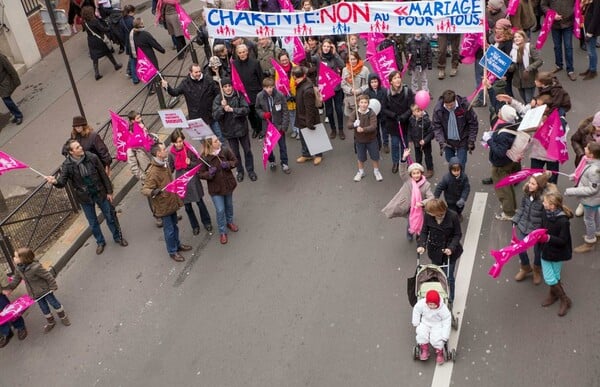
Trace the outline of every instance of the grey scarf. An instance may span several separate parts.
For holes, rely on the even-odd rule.
[[[86,177],[90,176],[90,173],[88,169],[83,161],[85,160],[85,155],[78,159],[74,157],[71,155],[67,156],[71,161],[75,163],[78,168],[80,175],[85,178]]]
[[[458,103],[456,103],[454,108],[453,109],[449,109],[444,106],[446,110],[448,110],[449,114],[448,125],[448,140],[460,140],[460,136],[458,131],[457,122],[456,118],[455,111],[458,106]]]

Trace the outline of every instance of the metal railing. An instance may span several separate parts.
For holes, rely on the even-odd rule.
[[[21,0],[21,3],[25,12],[26,16],[28,17],[32,15],[42,8],[42,7],[38,0]]]
[[[52,236],[60,230],[62,225],[74,214],[78,211],[79,207],[69,186],[64,189],[58,189],[44,182],[38,186],[0,222],[0,268],[9,273],[14,269],[12,259],[15,247],[28,246],[35,251],[46,245]],[[134,110],[141,114],[148,130],[155,133],[163,126],[157,111],[161,109],[172,108],[183,102],[178,98],[171,98],[158,85],[152,89],[148,86],[141,87],[139,91],[120,108],[115,112],[121,116],[127,116],[130,110]],[[162,76],[169,79],[170,84],[175,86],[189,73],[188,69],[191,63],[199,63],[195,44],[191,42],[184,48],[185,55],[183,60],[178,60],[176,56],[161,69]],[[107,120],[97,131],[106,144],[111,154],[115,154],[116,148],[113,143],[111,120]],[[113,177],[124,167],[126,163],[120,163],[115,160],[112,165]],[[58,167],[53,175],[58,174]]]

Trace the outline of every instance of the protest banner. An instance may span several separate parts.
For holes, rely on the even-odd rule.
[[[111,122],[113,137],[113,143],[116,149],[115,158],[119,161],[123,162],[127,161],[127,146],[129,134],[129,126],[126,120],[114,112],[109,110],[111,118]]]
[[[341,76],[332,69],[328,67],[321,61],[319,64],[319,74],[317,82],[319,90],[323,96],[323,100],[325,101],[331,98],[335,95],[335,87],[340,84],[342,80]]]
[[[184,114],[181,109],[169,109],[167,110],[158,110],[158,113],[161,119],[164,128],[187,128],[188,124]]]
[[[497,78],[501,78],[505,75],[509,68],[512,63],[511,57],[496,47],[491,45],[486,51],[484,56],[481,59],[479,63],[483,67],[487,67],[488,71],[495,75]]]
[[[316,154],[331,150],[332,148],[331,142],[323,124],[321,123],[315,125],[315,130],[305,128],[300,129],[310,154],[314,156]]]
[[[202,165],[197,165],[197,166],[188,171],[179,177],[175,179],[166,185],[163,189],[167,192],[173,193],[177,195],[182,199],[184,198],[187,192],[187,186],[189,182],[194,176]]]
[[[184,35],[186,39],[191,40],[191,37],[188,30],[188,25],[191,23],[195,25],[190,17],[186,12],[180,5],[177,1],[175,4],[176,12],[178,16],[180,24],[183,30]]]
[[[150,60],[143,52],[138,46],[137,50],[136,73],[138,76],[138,78],[147,84],[158,74],[158,71],[154,65]]]
[[[201,140],[207,137],[215,136],[213,132],[209,125],[204,122],[200,117],[199,119],[189,120],[187,121],[188,127],[182,129],[186,136],[193,140]]]
[[[281,133],[272,123],[272,122],[267,120],[268,126],[267,124],[267,129],[263,143],[263,155],[262,160],[264,169],[266,170],[269,156],[272,152],[275,146],[278,142],[281,137]]]
[[[381,81],[382,86],[386,88],[391,87],[387,76],[393,71],[398,70],[393,46],[390,46],[376,53],[370,57],[369,62],[370,62],[374,72],[378,75]]]
[[[0,151],[0,175],[6,172],[11,170],[24,168],[28,168],[28,165],[25,164],[14,158],[6,153]]]

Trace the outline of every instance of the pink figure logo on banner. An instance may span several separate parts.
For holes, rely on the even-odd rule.
[[[509,175],[500,180],[495,186],[496,189],[502,188],[502,187],[510,185],[514,185],[519,183],[527,179],[531,176],[537,173],[542,173],[546,171],[543,169],[538,169],[524,168],[524,169]]]
[[[271,58],[271,63],[275,71],[275,85],[278,91],[280,92],[285,96],[291,95],[290,86],[290,81],[285,71],[278,62]]]
[[[176,194],[182,199],[184,198],[187,192],[187,186],[190,180],[192,179],[199,169],[201,165],[197,165],[197,166],[193,168],[179,177],[167,184],[164,188],[165,191]]]
[[[385,41],[385,35],[381,33],[375,32],[377,33],[367,33],[366,36],[367,42],[366,57],[368,58],[376,54],[377,52],[377,47],[384,39]]]
[[[129,133],[128,124],[126,120],[114,112],[109,110],[110,115],[111,119],[113,136],[113,143],[116,149],[116,159],[123,162],[127,161],[127,149]]]
[[[137,55],[136,72],[139,79],[145,83],[149,83],[158,73],[158,71],[150,60],[138,46],[137,51]]]
[[[554,109],[536,132],[533,137],[538,140],[543,147],[547,150],[547,156],[552,159],[559,161],[561,164],[568,160],[568,151],[566,143],[566,134],[563,128],[558,111],[558,109]]]
[[[244,97],[247,103],[250,104],[250,99],[248,95],[244,85],[236,68],[233,62],[233,60],[232,59],[230,64],[231,72],[231,78],[233,89],[243,94]]]
[[[271,153],[281,137],[280,131],[273,125],[271,121],[267,120],[268,125],[263,144],[263,156],[262,160],[265,171],[267,167],[268,158]]]
[[[483,34],[479,33],[467,33],[463,35],[463,39],[461,44],[460,53],[461,60],[463,64],[471,64],[475,62],[476,58],[476,54],[478,50],[482,47],[483,38]]]
[[[555,19],[557,12],[551,9],[548,9],[545,16],[540,32],[537,39],[535,48],[538,50],[541,50],[545,43],[549,35],[550,31]]]
[[[15,320],[25,312],[29,307],[35,303],[35,300],[28,295],[23,295],[5,307],[0,313],[0,325],[2,325]]]
[[[5,153],[0,151],[0,175],[10,170],[17,169],[28,168],[28,165],[25,164]]]
[[[488,274],[493,278],[497,278],[501,273],[503,266],[514,256],[529,249],[541,240],[541,239],[546,237],[547,233],[547,229],[537,229],[529,233],[522,241],[511,239],[511,244],[499,250],[491,250],[490,252],[496,261],[489,270]]]
[[[519,4],[519,0],[509,0],[509,1],[508,5],[506,9],[507,15],[512,16],[513,16],[516,14]]]
[[[180,5],[177,1],[175,4],[177,15],[178,13],[179,20],[183,30],[184,35],[186,39],[191,40],[191,37],[188,30],[188,26],[191,22],[192,24],[192,19],[190,17],[186,12]]]
[[[382,86],[386,88],[391,87],[387,76],[393,71],[398,70],[393,46],[389,46],[371,56],[370,61],[374,71],[379,77],[381,81]]]
[[[143,148],[148,152],[155,141],[146,133],[145,129],[140,126],[137,122],[133,122],[133,132],[129,134],[127,141],[127,148]]]
[[[297,64],[304,60],[306,57],[306,53],[303,45],[301,40],[297,36],[293,38],[294,45],[293,56],[293,62]]]
[[[340,84],[342,80],[341,76],[321,62],[320,61],[319,66],[318,87],[323,97],[324,102],[335,95],[335,87]]]

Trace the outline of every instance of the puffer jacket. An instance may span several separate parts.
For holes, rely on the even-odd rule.
[[[223,107],[221,104],[222,99],[221,95],[217,95],[214,99],[212,107],[214,119],[220,123],[223,136],[227,139],[245,137],[248,133],[248,121],[249,107],[244,97],[240,95],[236,90],[229,96],[225,96],[229,106],[233,108],[233,112],[225,112]]]
[[[540,195],[533,196],[529,194],[524,194],[521,201],[521,205],[520,205],[512,219],[512,221],[517,228],[525,235],[526,235],[537,229],[541,228],[542,222],[542,218],[544,211],[542,200]]]
[[[171,172],[167,161],[163,167],[154,160],[153,160],[146,172],[146,176],[141,193],[150,198],[153,213],[155,217],[162,217],[170,215],[176,212],[183,204],[178,195],[164,190],[154,197],[152,197],[152,191],[157,188],[162,189],[173,180]]]
[[[584,206],[600,206],[600,159],[587,159],[586,164],[576,187],[567,188],[565,192],[565,196],[574,196],[578,198]]]
[[[562,20],[555,20],[552,26],[553,29],[561,29],[572,28],[574,23],[574,10],[575,0],[541,0],[540,6],[543,14],[546,14],[549,9],[555,10],[558,14],[562,16]]]
[[[426,36],[422,35],[420,40],[414,38],[410,39],[407,43],[406,49],[407,57],[411,55],[411,59],[409,63],[409,70],[414,71],[417,65],[421,66],[423,70],[432,70],[432,52],[430,44],[430,40]]]
[[[433,140],[434,136],[433,132],[430,117],[425,111],[423,117],[419,119],[412,115],[409,120],[408,131],[408,141],[414,143],[416,147],[422,139],[426,145]]]
[[[412,314],[412,323],[415,328],[421,323],[432,328],[437,330],[440,334],[443,340],[447,341],[449,337],[451,328],[452,317],[451,313],[446,305],[443,301],[440,302],[440,306],[436,309],[432,309],[427,306],[425,298],[421,298],[414,306]]]
[[[489,149],[489,160],[493,167],[502,167],[511,163],[512,161],[507,155],[508,150],[510,149],[516,137],[516,131],[514,131],[509,129],[501,130],[512,124],[499,124],[496,129],[492,134],[491,138],[487,142]]]
[[[572,241],[570,229],[570,221],[566,214],[561,210],[556,216],[548,215],[548,211],[544,211],[542,215],[542,228],[546,229],[548,234],[550,237],[547,243],[541,243],[541,256],[544,260],[556,262],[570,260],[572,257]]]
[[[434,216],[425,213],[424,218],[424,223],[418,241],[418,247],[426,247],[428,255],[434,264],[439,266],[447,263],[447,256],[441,251],[446,248],[450,249],[452,253],[450,256],[450,262],[454,262],[462,255],[463,248],[460,242],[462,234],[459,217],[457,213],[448,209],[441,223],[439,225]]]
[[[22,279],[25,282],[26,288],[29,295],[33,298],[38,298],[51,291],[54,291],[58,289],[56,281],[50,272],[41,265],[41,263],[35,261],[28,265],[27,265],[22,269],[20,265],[16,265],[13,281],[8,284],[7,289],[14,290],[20,283]]]
[[[98,157],[94,154],[86,151],[84,155],[85,159],[82,161],[85,165],[90,174],[91,185],[96,192],[91,192],[89,187],[85,183],[83,178],[76,163],[67,157],[61,167],[61,171],[54,186],[58,188],[62,188],[70,181],[75,194],[76,199],[81,203],[91,203],[93,193],[100,199],[105,199],[108,194],[113,194],[113,189],[112,184],[105,171],[103,166]]]
[[[439,198],[443,191],[445,201],[450,205],[454,205],[461,199],[466,201],[470,193],[470,183],[467,175],[462,170],[462,166],[459,159],[456,157],[452,157],[449,162],[449,171],[441,180],[437,185],[434,192],[434,197]],[[461,173],[456,178],[450,171],[451,168],[457,165],[461,167]]]
[[[356,143],[367,144],[377,140],[377,116],[373,110],[368,109],[366,113],[362,113],[358,110],[358,118],[360,122],[359,126],[363,128],[364,131],[360,133],[355,130],[354,123],[355,120],[348,120],[347,129],[354,130],[354,139]]]

